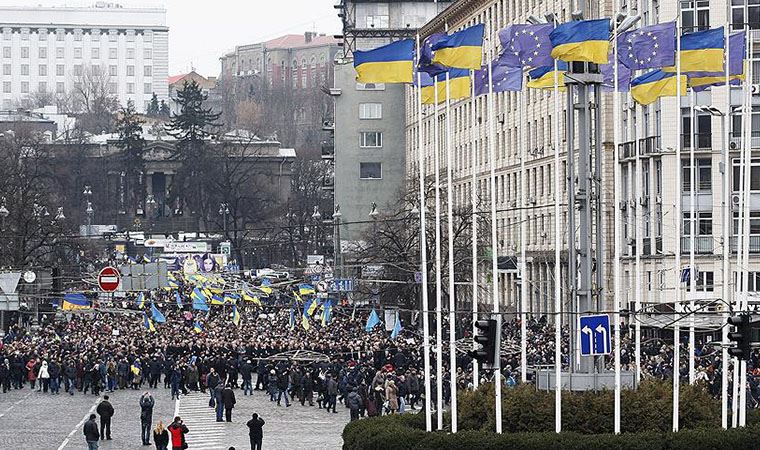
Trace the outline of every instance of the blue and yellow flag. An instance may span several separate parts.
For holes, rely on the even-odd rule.
[[[143,292],[139,293],[136,299],[136,303],[138,308],[142,309],[145,305],[145,300]]]
[[[300,284],[299,287],[299,291],[300,295],[304,295],[315,294],[315,287],[309,284]]]
[[[428,81],[423,81],[422,94],[422,102],[425,104],[434,104],[436,99],[436,89],[438,103],[445,102],[447,93],[447,86],[451,101],[469,97],[471,94],[471,82],[469,70],[463,69],[452,69],[437,76],[437,83],[432,83],[432,78],[427,86]]]
[[[295,308],[291,308],[290,311],[289,318],[289,322],[290,328],[292,331],[295,327]]]
[[[146,312],[143,312],[143,324],[146,329],[151,332],[155,332],[156,331],[154,325],[152,321],[148,316]]]
[[[207,298],[204,292],[200,288],[196,287],[191,293],[192,307],[193,309],[198,310],[208,311],[209,307],[207,303]]]
[[[308,308],[308,312],[309,316],[313,316],[319,306],[319,300],[315,299],[313,299],[310,303]]]
[[[259,306],[263,306],[258,296],[254,295],[251,293],[247,291],[243,290],[241,293],[242,298],[244,301],[253,303]]]
[[[232,319],[233,323],[237,326],[239,326],[241,321],[241,317],[238,310],[237,306],[233,306],[232,309]]]
[[[315,302],[315,300],[308,300],[304,305],[301,320],[302,325],[305,330],[309,330],[310,328],[309,318],[311,307]]]
[[[199,334],[203,332],[204,330],[204,329],[202,325],[200,322],[196,320],[193,327],[194,331]]]
[[[325,326],[330,322],[332,313],[332,303],[331,299],[327,299],[324,304],[323,307],[321,322],[322,326]]]
[[[432,62],[438,64],[452,68],[478,70],[482,65],[484,24],[478,24],[441,38],[432,45],[433,55]]]
[[[183,305],[182,299],[180,294],[179,291],[176,291],[175,294],[175,300],[177,304],[177,306],[181,308]]]
[[[604,18],[594,20],[576,21],[560,24],[549,34],[553,48],[551,54],[553,58],[569,62],[575,61],[602,64],[607,64],[610,45],[610,18]]]
[[[62,308],[64,310],[70,310],[91,309],[91,302],[82,294],[76,293],[78,294],[66,294],[63,299]]]
[[[554,65],[550,66],[540,67],[532,70],[528,73],[529,79],[527,86],[528,88],[541,89],[553,89],[554,85]],[[562,91],[565,89],[565,75],[568,69],[568,64],[563,61],[557,61],[558,85]]]
[[[361,83],[411,83],[413,75],[414,41],[410,39],[402,40],[368,51],[354,51],[354,65],[357,75],[356,80]]]
[[[692,72],[724,72],[724,67],[725,39],[723,27],[690,33],[682,36],[680,46],[680,67],[681,73]],[[677,72],[677,66],[664,68],[663,71],[668,72]]]
[[[662,97],[677,96],[677,78],[675,73],[669,73],[662,70],[656,70],[647,73],[636,78],[631,83],[631,94],[634,100],[643,105],[647,105],[652,103]],[[687,90],[687,79],[685,75],[681,75],[681,95],[685,97]]]
[[[151,303],[151,313],[153,320],[154,320],[159,323],[163,323],[167,322],[165,317],[155,305],[155,303]]]
[[[151,260],[147,255],[143,255],[143,262],[146,263],[150,263],[151,261]]]
[[[211,305],[223,305],[225,304],[225,300],[220,295],[216,294],[212,294],[211,299]]]

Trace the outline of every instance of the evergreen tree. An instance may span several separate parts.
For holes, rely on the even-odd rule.
[[[143,171],[144,163],[143,156],[146,143],[142,135],[142,126],[144,122],[137,113],[133,101],[129,100],[126,107],[121,109],[116,121],[116,129],[119,135],[119,139],[116,144],[121,150],[121,155],[124,165],[128,192],[131,192],[132,200],[139,202],[142,198],[142,186],[138,186],[138,181],[141,171]]]
[[[222,127],[217,121],[220,117],[220,113],[214,113],[212,109],[204,107],[204,103],[207,99],[206,95],[202,93],[200,86],[195,81],[185,82],[182,89],[177,92],[177,101],[181,111],[172,117],[167,127],[167,132],[178,140],[178,151],[185,153],[187,157],[196,156],[203,140],[211,135],[214,128]]]
[[[170,110],[168,104],[163,100],[161,100],[159,112],[159,116],[167,118],[170,116]]]
[[[152,97],[148,107],[146,113],[149,117],[154,117],[158,116],[159,112],[159,104],[157,96],[158,95],[154,92],[152,95]]]

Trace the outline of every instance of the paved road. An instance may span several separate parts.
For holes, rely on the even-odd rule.
[[[339,449],[342,445],[341,432],[349,417],[348,410],[339,405],[337,414],[328,413],[315,407],[302,406],[296,403],[289,407],[270,402],[265,394],[257,391],[251,396],[243,396],[240,390],[235,390],[237,401],[232,423],[216,423],[213,409],[208,407],[208,394],[194,393],[182,397],[179,402],[171,400],[169,391],[162,388],[152,392],[156,400],[153,419],[155,423],[162,419],[167,425],[177,412],[191,431],[188,435],[189,450],[227,450],[231,445],[239,449],[249,449],[248,430],[245,423],[255,411],[264,418],[264,449]],[[65,450],[86,448],[81,430],[84,421],[103,396],[77,394],[72,397],[62,392],[58,397],[31,391],[28,387],[0,395],[0,449],[38,449]],[[112,425],[112,441],[102,441],[100,450],[126,450],[155,448],[140,446],[139,398],[143,391],[126,390],[108,393],[116,411]]]

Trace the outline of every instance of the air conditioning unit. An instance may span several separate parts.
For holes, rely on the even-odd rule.
[[[753,84],[751,87],[751,92],[753,95],[758,94],[760,94],[760,84]]]
[[[639,198],[639,201],[640,205],[646,207],[648,204],[648,198],[643,196]]]
[[[628,239],[627,240],[627,244],[630,246],[635,246],[635,239],[631,238],[630,238]]]
[[[623,200],[622,199],[619,203],[619,208],[621,211],[625,211],[627,208],[627,201]]]
[[[736,150],[738,146],[736,142],[730,142],[729,146],[731,150]]]
[[[731,198],[731,201],[734,206],[738,206],[740,202],[740,195],[738,194],[733,194]]]
[[[631,199],[632,200],[628,200],[628,204],[631,209],[635,209],[636,205],[635,200]]]
[[[548,236],[547,232],[543,232],[540,234],[542,239],[544,239],[548,237]]]
[[[535,205],[537,201],[536,198],[537,197],[530,197],[529,200],[529,204],[534,205]]]
[[[505,113],[499,113],[498,116],[498,122],[503,125],[505,122]]]
[[[658,204],[662,204],[662,197],[660,196],[656,196],[655,199],[655,203]]]

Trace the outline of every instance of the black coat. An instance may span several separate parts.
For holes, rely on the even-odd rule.
[[[265,421],[259,417],[253,420],[253,418],[246,423],[249,429],[249,436],[255,439],[259,439],[263,438],[263,426],[265,423]]]
[[[89,419],[91,420],[86,421],[83,428],[83,433],[85,437],[87,442],[96,442],[99,440],[100,436],[99,432],[98,425],[94,419]]]
[[[111,418],[114,414],[114,409],[110,402],[104,399],[97,407],[96,412],[103,418]]]
[[[159,434],[158,435],[155,431],[153,432],[154,442],[156,446],[165,445],[163,446],[168,446],[169,440],[169,432],[165,429]]]
[[[152,418],[153,408],[155,404],[155,399],[151,396],[144,396],[140,398],[141,416],[141,420],[150,422]]]
[[[222,397],[222,401],[224,405],[225,409],[232,409],[236,402],[234,391],[228,387],[223,390],[221,395]]]

